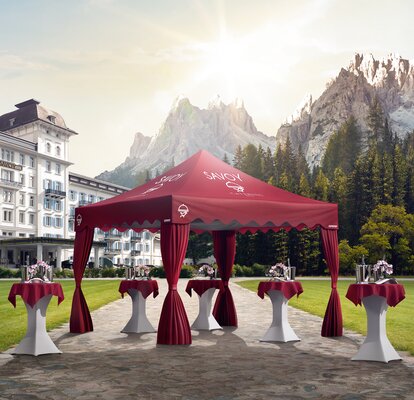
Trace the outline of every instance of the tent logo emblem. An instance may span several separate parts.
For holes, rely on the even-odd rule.
[[[227,187],[232,189],[238,192],[239,193],[243,193],[244,191],[244,187],[234,182],[229,181],[225,183]]]
[[[78,214],[76,218],[77,224],[77,226],[80,226],[82,222],[82,218],[81,214]]]
[[[189,208],[184,204],[182,204],[178,207],[178,211],[180,215],[180,218],[184,218],[189,212]]]

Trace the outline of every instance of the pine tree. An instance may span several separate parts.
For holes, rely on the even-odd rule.
[[[395,206],[404,206],[404,202],[406,195],[406,184],[408,175],[407,174],[407,163],[402,151],[401,147],[398,143],[394,148],[393,161],[393,183],[392,204]]]
[[[243,151],[241,145],[238,145],[235,152],[233,161],[233,165],[235,168],[240,169],[242,168],[243,156]]]
[[[223,160],[225,163],[230,164],[230,162],[228,158],[227,153],[224,153]]]
[[[323,169],[319,169],[318,175],[317,175],[313,189],[313,191],[315,199],[319,200],[326,201],[328,200],[329,186],[329,180],[325,175],[322,170]]]

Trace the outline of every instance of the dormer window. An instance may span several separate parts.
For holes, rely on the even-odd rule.
[[[47,118],[51,123],[55,124],[56,120],[56,117],[52,115],[48,115]]]
[[[59,156],[61,155],[61,150],[60,146],[57,146],[56,149],[56,155]]]
[[[15,122],[16,118],[11,118],[10,120],[9,118],[10,127],[13,127]]]

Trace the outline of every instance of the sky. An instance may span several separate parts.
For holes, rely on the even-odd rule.
[[[188,97],[193,105],[204,109],[218,94],[226,105],[240,97],[258,129],[273,137],[280,126],[308,93],[317,98],[324,90],[328,81],[336,76],[342,67],[347,67],[355,53],[372,53],[376,59],[394,52],[407,59],[414,59],[414,25],[412,21],[414,2],[410,0],[283,0],[75,0],[67,1],[45,0],[0,1],[0,114],[13,111],[14,105],[34,97],[44,106],[60,113],[68,126],[80,134],[70,140],[70,159],[74,164],[70,170],[92,177],[104,171],[113,169],[125,160],[137,131],[151,137],[158,132],[178,95]]]

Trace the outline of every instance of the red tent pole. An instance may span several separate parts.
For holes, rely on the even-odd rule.
[[[72,303],[72,307],[70,319],[70,332],[75,333],[83,333],[93,331],[93,326],[92,321],[88,307],[81,288],[81,283],[86,266],[88,261],[94,234],[94,229],[87,227],[85,229],[76,232],[74,248],[74,257],[73,268],[76,287],[74,293]]]
[[[343,332],[342,315],[340,299],[337,289],[337,284],[339,272],[339,255],[337,230],[332,230],[321,228],[321,237],[326,260],[331,276],[331,294],[325,314],[322,327],[321,336],[328,337],[343,336]]]
[[[190,224],[161,223],[161,253],[169,289],[163,305],[158,328],[157,340],[157,344],[167,344],[171,345],[182,344],[192,344],[191,331],[185,309],[180,296],[177,290],[177,284],[186,252],[190,230]]]
[[[220,274],[222,280],[225,288],[224,292],[219,292],[215,304],[213,311],[213,314],[218,323],[222,326],[233,326],[238,327],[237,314],[231,292],[228,285],[229,280],[231,276],[235,257],[236,247],[236,235],[235,231],[213,231],[213,235],[214,253]]]

